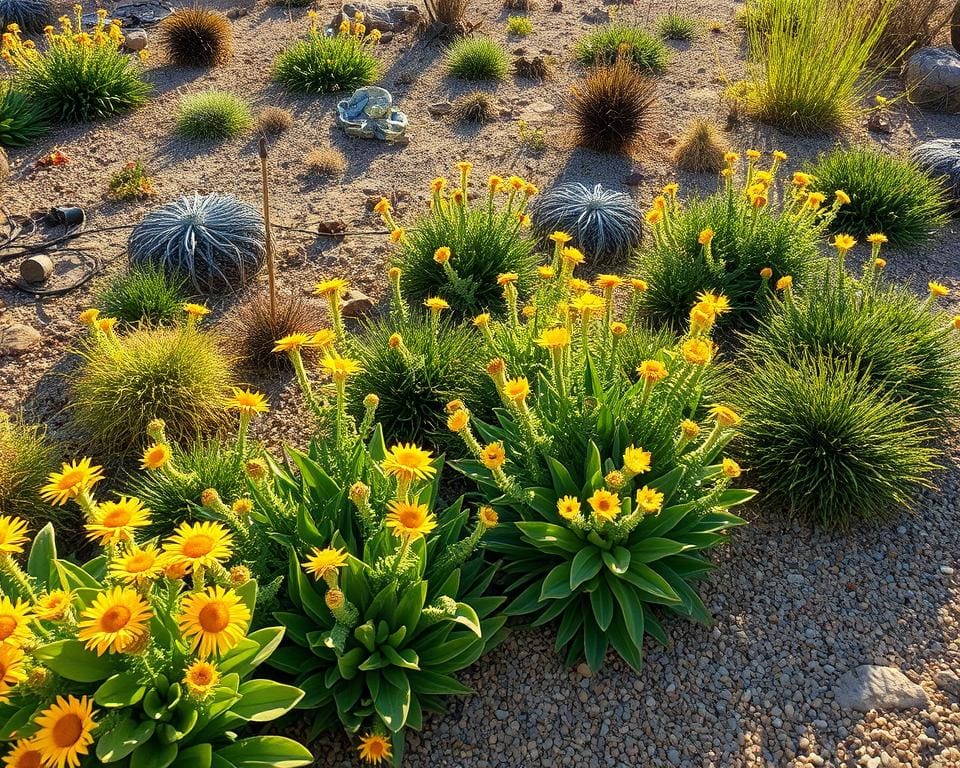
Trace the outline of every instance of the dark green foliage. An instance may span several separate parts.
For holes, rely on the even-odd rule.
[[[451,44],[447,54],[447,67],[449,74],[460,79],[473,81],[484,80],[503,80],[508,72],[509,64],[506,52],[500,44],[486,37],[462,38]]]
[[[664,39],[680,41],[690,41],[694,36],[697,29],[697,23],[695,19],[676,12],[671,12],[660,18],[657,24],[657,33]]]
[[[21,516],[29,522],[32,530],[36,531],[49,521],[59,525],[65,522],[73,513],[68,508],[53,506],[41,500],[38,494],[49,473],[57,468],[59,452],[42,427],[26,424],[0,410],[0,515]]]
[[[379,77],[380,67],[373,55],[369,44],[351,34],[339,34],[327,37],[321,30],[313,28],[306,39],[297,42],[278,56],[274,66],[274,79],[290,91],[305,93],[329,93],[352,90],[373,83]]]
[[[37,140],[47,132],[49,126],[43,112],[32,99],[24,93],[14,89],[10,82],[0,83],[0,146],[13,147],[25,146]]]
[[[857,524],[888,521],[903,507],[910,507],[919,487],[927,486],[936,451],[927,446],[931,431],[919,425],[915,407],[864,381],[865,375],[857,363],[810,355],[792,364],[777,356],[759,360],[737,388],[735,398],[743,412],[741,458],[763,494],[768,509],[782,509],[787,513],[830,528],[850,528]]]
[[[186,96],[181,100],[176,118],[176,130],[180,135],[190,138],[204,140],[223,140],[236,137],[247,131],[253,125],[253,118],[248,105],[243,99],[231,93],[216,91],[210,91]]]
[[[894,247],[909,247],[923,242],[947,222],[947,198],[943,183],[932,178],[912,160],[899,158],[868,148],[844,149],[840,148],[822,157],[808,169],[815,176],[814,186],[828,195],[838,189],[845,191],[851,199],[851,203],[841,207],[831,226],[832,231],[862,238],[872,233],[884,233]]]
[[[138,267],[132,267],[127,273],[114,278],[101,292],[95,302],[105,315],[115,318],[131,326],[143,321],[154,324],[169,324],[184,313],[182,307],[186,299],[186,281],[176,276],[170,276],[151,264]]]
[[[441,449],[452,444],[455,449],[462,447],[446,427],[445,405],[453,399],[463,399],[473,411],[484,417],[489,416],[497,400],[496,391],[483,369],[487,361],[484,349],[472,328],[451,323],[441,323],[435,339],[429,320],[417,314],[407,322],[380,320],[368,323],[359,336],[353,338],[355,352],[364,369],[352,379],[348,392],[352,399],[351,408],[359,419],[363,411],[363,398],[371,392],[380,397],[376,415],[388,442],[410,441],[427,444]],[[389,339],[395,331],[402,336],[406,353],[389,345]]]
[[[585,66],[604,65],[611,66],[621,58],[625,58],[637,69],[655,73],[663,71],[666,67],[669,57],[667,49],[659,39],[637,26],[618,23],[612,23],[591,31],[577,42],[575,56],[578,61]]]

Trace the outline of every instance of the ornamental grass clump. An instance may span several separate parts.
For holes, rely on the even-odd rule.
[[[25,517],[34,527],[49,521],[61,523],[66,519],[64,515],[59,515],[40,499],[39,491],[47,474],[54,468],[58,457],[56,445],[49,440],[43,427],[28,424],[0,410],[0,515]]]
[[[179,8],[161,21],[157,29],[158,44],[165,57],[176,66],[191,67],[210,67],[224,65],[233,53],[233,35],[230,20],[222,13],[204,7]]]
[[[708,119],[694,119],[686,128],[673,151],[673,161],[679,169],[700,173],[719,173],[724,166],[724,157],[727,151],[727,147],[717,126]]]
[[[392,291],[399,291],[410,304],[418,307],[430,298],[444,300],[455,318],[470,317],[481,311],[503,312],[504,304],[495,280],[499,273],[516,273],[519,277],[520,292],[525,293],[533,284],[534,245],[524,232],[531,222],[527,207],[531,198],[539,192],[536,186],[515,175],[506,179],[493,174],[487,180],[485,194],[471,201],[469,188],[472,163],[458,162],[459,184],[453,187],[443,176],[431,182],[431,209],[405,229],[393,216],[389,201],[382,199],[375,209],[391,231],[390,240],[396,247],[391,260],[398,273],[391,273]]]
[[[483,37],[471,38],[465,37],[457,40],[450,47],[446,56],[446,69],[451,76],[468,81],[479,81],[483,80],[498,81],[505,79],[509,69],[507,53],[500,44],[489,38]]]
[[[870,94],[877,76],[867,65],[883,33],[892,2],[884,0],[882,10],[871,16],[857,3],[836,3],[832,0],[763,0],[763,13],[746,17],[753,63],[746,95],[746,108],[756,118],[791,133],[808,134],[836,132],[850,122],[861,110],[864,99]]]
[[[322,314],[316,306],[293,293],[277,295],[275,305],[272,306],[268,295],[259,294],[243,302],[225,326],[225,335],[230,353],[238,360],[255,369],[289,369],[289,361],[285,356],[274,354],[275,340],[294,333],[314,334],[319,331],[324,325]]]
[[[379,76],[380,66],[374,55],[374,50],[382,34],[375,29],[367,33],[363,15],[359,11],[353,20],[344,19],[335,34],[327,35],[317,13],[311,10],[307,14],[310,21],[308,36],[280,54],[275,61],[273,75],[275,80],[288,90],[303,93],[329,93],[352,90],[374,83]]]
[[[665,69],[669,59],[668,50],[660,40],[638,26],[616,22],[592,30],[577,41],[574,54],[576,59],[585,67],[592,67],[598,65],[611,66],[621,60],[627,61],[632,67],[647,73],[659,73]]]
[[[238,137],[248,131],[253,124],[253,119],[249,106],[246,101],[231,93],[219,91],[208,91],[185,96],[179,103],[176,118],[176,130],[179,135],[189,138],[203,140],[224,140]]]
[[[725,296],[705,293],[691,310],[688,331],[676,345],[656,352],[637,366],[634,382],[618,366],[618,344],[634,322],[635,302],[630,302],[624,321],[616,319],[615,300],[627,282],[613,274],[597,278],[598,294],[572,274],[583,255],[564,244],[564,233],[557,233],[555,252],[532,312],[510,313],[504,324],[516,339],[530,339],[550,361],[531,377],[509,368],[502,355],[492,358],[487,369],[503,401],[495,422],[482,422],[462,403],[450,403],[448,427],[462,438],[472,457],[454,466],[477,483],[483,496],[504,521],[490,533],[487,548],[504,556],[512,597],[507,614],[534,616],[535,626],[558,620],[556,646],[570,665],[583,657],[592,671],[600,668],[610,645],[633,669],[640,669],[645,634],[665,644],[664,614],[674,613],[706,622],[710,618],[693,585],[713,568],[704,553],[726,541],[726,531],[744,522],[726,510],[751,498],[754,492],[731,487],[742,471],[735,461],[721,456],[741,418],[732,408],[718,404],[705,415],[697,406],[704,377],[717,352],[709,335],[718,315],[729,309]],[[510,350],[485,321],[478,323],[491,353]],[[513,284],[504,285],[514,306]]]
[[[696,19],[689,17],[677,12],[669,12],[658,20],[656,26],[657,33],[660,37],[668,40],[681,41],[689,41],[693,39],[697,31],[698,23]]]
[[[636,272],[650,287],[642,296],[642,311],[655,321],[681,328],[689,306],[701,291],[723,292],[729,299],[734,322],[747,323],[765,307],[766,285],[787,275],[799,284],[804,281],[819,258],[818,240],[849,199],[842,190],[826,195],[811,190],[812,177],[799,171],[781,184],[779,174],[787,155],[775,150],[770,165],[761,168],[761,152],[748,150],[745,170],[739,170],[740,155],[727,152],[721,190],[707,197],[682,203],[677,197],[678,185],[670,183],[656,199],[646,216],[652,235],[650,242],[637,252]]]
[[[151,87],[142,79],[142,71],[136,57],[130,57],[122,52],[124,37],[118,22],[106,20],[107,10],[98,9],[96,25],[89,31],[85,31],[82,22],[82,8],[77,4],[74,19],[63,15],[59,20],[59,30],[48,26],[40,47],[23,38],[18,27],[3,34],[2,57],[14,71],[13,81],[15,89],[29,97],[40,111],[52,120],[60,122],[80,122],[102,119],[134,109],[144,104]]]
[[[807,169],[812,178],[812,188],[827,194],[837,189],[844,189],[851,201],[841,208],[831,223],[831,230],[863,238],[875,232],[882,232],[893,246],[901,248],[919,245],[927,240],[949,220],[949,196],[942,181],[931,177],[914,159],[897,157],[865,147],[850,149],[836,149],[820,158]]]
[[[133,267],[125,274],[113,278],[98,295],[94,302],[107,316],[117,318],[122,324],[134,326],[142,322],[155,325],[169,325],[182,316],[183,306],[186,301],[186,281],[182,278],[168,275],[154,266],[148,265],[141,267]]]
[[[622,59],[611,65],[603,65],[590,70],[582,81],[578,81],[571,87],[567,102],[573,140],[576,145],[599,152],[629,155],[647,143],[647,135],[655,124],[655,107],[658,101],[656,81],[639,73]]]
[[[140,440],[152,419],[162,419],[176,440],[188,440],[216,430],[224,424],[224,410],[229,386],[233,383],[230,360],[220,351],[221,344],[216,337],[198,330],[196,323],[210,311],[201,305],[185,304],[187,322],[179,326],[154,328],[142,327],[120,334],[116,328],[117,318],[103,317],[94,309],[83,312],[80,319],[89,326],[89,335],[78,350],[82,361],[71,382],[73,423],[93,444],[123,450]]]
[[[53,526],[49,524],[36,534],[26,554],[26,569],[19,561],[27,545],[27,523],[18,517],[0,516],[0,570],[3,583],[0,611],[5,640],[0,649],[4,674],[0,686],[0,747],[8,764],[33,766],[223,764],[239,766],[271,765],[306,766],[312,762],[310,751],[297,742],[282,736],[239,736],[249,723],[273,722],[298,704],[305,694],[299,688],[265,679],[250,679],[253,672],[277,650],[285,630],[276,626],[250,631],[257,598],[257,583],[246,568],[230,568],[234,538],[218,523],[183,524],[160,542],[143,539],[142,530],[150,521],[150,510],[134,497],[98,501],[93,490],[103,478],[102,469],[83,458],[50,475],[42,494],[52,505],[76,504],[84,515],[86,535],[101,551],[95,559],[80,565],[58,558]]]
[[[0,83],[0,147],[19,147],[29,145],[47,133],[49,127],[46,116],[29,96],[15,89],[10,82]]]

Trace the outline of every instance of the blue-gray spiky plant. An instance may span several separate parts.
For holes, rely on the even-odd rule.
[[[33,33],[40,32],[50,21],[53,17],[54,8],[51,0],[0,0],[0,30],[6,30],[9,24],[17,24],[24,33]]]
[[[572,236],[574,244],[585,253],[590,264],[594,266],[608,266],[628,258],[641,241],[643,230],[643,214],[628,194],[603,188],[599,183],[591,189],[580,182],[559,184],[532,201],[530,209],[536,231],[543,236],[558,229]]]
[[[197,290],[204,293],[229,292],[238,290],[253,277],[263,264],[265,257],[265,230],[262,216],[257,209],[233,196],[214,193],[205,195],[195,194],[164,205],[150,212],[133,231],[127,245],[132,263],[136,265],[154,264],[170,274],[178,273],[190,280]]]

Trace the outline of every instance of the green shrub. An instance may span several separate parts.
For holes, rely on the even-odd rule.
[[[948,221],[948,198],[942,181],[931,178],[914,160],[892,156],[867,148],[845,149],[839,148],[823,156],[807,170],[814,176],[813,187],[827,193],[838,189],[845,190],[851,202],[841,208],[830,226],[833,231],[847,233],[863,238],[872,233],[883,233],[895,247],[909,247],[923,242]]]
[[[670,12],[658,20],[656,28],[659,35],[665,39],[681,41],[690,41],[694,36],[697,29],[697,20],[676,12]]]
[[[533,25],[528,16],[509,16],[507,20],[507,30],[509,34],[524,37],[530,35],[533,31]]]
[[[63,16],[60,31],[50,31],[40,52],[26,49],[18,31],[5,38],[3,48],[15,72],[14,87],[29,97],[40,112],[59,122],[79,122],[106,118],[142,106],[151,88],[142,78],[141,70],[137,61],[122,52],[123,35],[118,24],[106,21],[103,12],[95,28],[80,33],[82,11],[78,10],[74,22]]]
[[[185,296],[186,282],[183,278],[171,277],[155,266],[146,265],[139,267],[133,267],[125,274],[114,278],[100,293],[94,303],[109,316],[114,317],[126,324],[133,325],[143,321],[154,324],[170,324],[182,315]]]
[[[351,409],[358,418],[362,413],[364,396],[372,392],[379,397],[377,416],[387,442],[412,441],[441,449],[450,443],[450,434],[445,425],[447,403],[456,399],[468,400],[479,413],[490,415],[497,395],[483,373],[487,358],[472,329],[463,325],[441,322],[435,334],[432,324],[419,313],[408,320],[379,320],[368,323],[359,336],[350,339],[363,370],[355,376],[351,389]],[[403,344],[398,344],[394,334],[398,334]]]
[[[832,0],[762,0],[763,12],[753,16],[748,9],[746,20],[753,60],[745,106],[756,118],[791,133],[810,134],[837,131],[857,114],[864,98],[871,92],[876,75],[867,69],[868,61],[883,32],[887,18],[887,10],[873,18],[856,3],[837,4]],[[884,0],[886,10],[891,6],[889,0]]]
[[[811,354],[791,363],[778,356],[758,359],[736,389],[734,399],[744,411],[743,439],[738,451],[764,496],[768,509],[782,508],[786,513],[831,528],[850,528],[857,524],[889,521],[901,507],[909,507],[919,487],[928,486],[935,451],[927,446],[932,433],[918,422],[917,409],[884,391],[884,387],[865,384],[865,374],[857,364]]]
[[[624,56],[638,69],[656,73],[663,71],[667,65],[669,57],[667,49],[659,39],[637,26],[619,23],[612,23],[590,31],[577,42],[574,56],[582,64],[588,67],[600,64],[611,66]]]
[[[180,101],[176,117],[176,133],[189,138],[204,140],[224,140],[237,137],[250,129],[253,123],[253,118],[248,104],[241,98],[231,93],[216,91],[209,91],[186,96]]]
[[[746,322],[763,307],[768,281],[775,285],[782,276],[790,276],[794,282],[802,283],[818,258],[818,240],[836,210],[836,204],[818,203],[816,209],[810,208],[819,198],[810,198],[805,189],[789,183],[778,199],[770,185],[776,185],[775,173],[750,171],[752,182],[756,173],[767,173],[771,180],[752,198],[745,192],[750,185],[727,180],[724,189],[705,198],[687,201],[682,208],[667,194],[660,196],[647,216],[653,231],[652,240],[638,251],[636,270],[650,286],[642,295],[641,309],[656,321],[682,328],[684,320],[698,293],[711,291],[726,294],[733,310],[731,317],[740,324]],[[707,247],[700,242],[705,234],[711,238]],[[770,276],[765,280],[760,273],[770,269]]]
[[[468,81],[490,80],[499,81],[505,78],[509,68],[509,64],[506,52],[500,44],[486,37],[461,38],[451,45],[446,55],[446,65],[448,73],[454,77]]]
[[[26,424],[0,410],[0,515],[24,517],[35,531],[50,521],[60,524],[65,520],[60,508],[51,506],[42,501],[38,494],[48,474],[56,468],[59,457],[58,449],[47,437],[43,427]]]
[[[138,328],[122,336],[115,334],[108,321],[95,321],[89,338],[80,349],[81,364],[72,382],[73,423],[95,444],[121,450],[141,441],[151,420],[162,419],[175,440],[191,440],[224,424],[227,387],[233,383],[230,362],[220,351],[221,343],[216,337],[187,327]]]
[[[10,82],[0,83],[0,146],[9,147],[17,147],[29,145],[44,135],[49,127],[44,114],[29,96],[14,89]]]
[[[279,55],[274,64],[273,78],[290,91],[305,93],[327,93],[352,90],[374,83],[379,76],[381,68],[373,55],[373,50],[381,34],[375,30],[367,35],[363,24],[345,20],[337,34],[327,37],[322,25],[313,17],[307,38],[299,41]]]
[[[415,306],[429,298],[438,297],[448,302],[453,315],[458,318],[471,317],[482,312],[501,313],[505,307],[501,289],[497,284],[497,276],[506,273],[517,273],[521,295],[527,293],[531,286],[534,261],[533,244],[521,231],[529,221],[525,206],[537,189],[517,176],[506,180],[493,176],[487,185],[496,187],[481,199],[472,203],[462,185],[467,180],[464,172],[460,187],[453,189],[448,199],[445,190],[448,182],[440,177],[433,182],[433,208],[405,230],[393,219],[386,201],[379,203],[386,222],[393,232],[391,239],[398,245],[391,262],[400,270],[398,291]],[[498,196],[506,198],[502,205],[495,200]]]

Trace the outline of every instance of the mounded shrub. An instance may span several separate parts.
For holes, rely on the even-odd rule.
[[[234,357],[252,367],[264,369],[288,367],[289,361],[286,356],[277,354],[273,351],[277,340],[294,333],[314,334],[323,327],[323,317],[316,305],[309,303],[297,294],[281,294],[277,296],[275,311],[271,311],[269,295],[259,294],[242,302],[226,326],[224,335],[231,353]]]
[[[233,33],[230,21],[223,13],[202,7],[179,8],[162,20],[157,30],[158,44],[166,58],[175,65],[187,67],[211,67],[226,64],[233,52]]]
[[[507,54],[501,45],[492,39],[484,37],[465,37],[457,40],[450,47],[446,56],[446,65],[448,73],[453,77],[470,81],[490,80],[495,81],[503,80],[508,73],[509,65]]]
[[[188,138],[203,140],[224,140],[237,137],[249,130],[253,123],[253,118],[248,104],[242,99],[234,94],[218,91],[209,91],[188,95],[181,100],[176,114],[176,129],[177,133]]]
[[[577,42],[574,55],[581,64],[587,67],[598,65],[612,66],[619,60],[624,59],[637,69],[652,73],[659,73],[665,69],[669,59],[668,50],[659,39],[637,26],[615,22],[590,31]]]
[[[49,128],[45,115],[28,95],[16,90],[10,82],[0,83],[0,146],[9,147],[19,147],[28,145],[45,135]]]
[[[131,262],[138,266],[152,264],[171,276],[184,276],[199,293],[212,293],[237,290],[253,278],[265,261],[265,229],[261,213],[255,208],[231,195],[211,193],[206,195],[194,194],[166,204],[149,212],[131,234],[128,245]]]
[[[659,19],[656,25],[657,32],[661,38],[678,41],[691,41],[697,32],[697,20],[677,12],[670,12]]]
[[[153,324],[170,324],[177,318],[181,317],[186,296],[185,292],[186,282],[182,277],[168,275],[155,266],[133,267],[126,273],[111,280],[99,294],[94,303],[107,315],[132,326],[144,321]]]
[[[826,194],[841,188],[850,198],[850,202],[839,210],[831,225],[831,230],[864,238],[873,233],[883,233],[895,247],[909,247],[923,242],[947,222],[949,201],[945,185],[939,180],[933,178],[914,160],[892,156],[869,148],[842,149],[838,148],[820,158],[807,169],[814,178],[813,186]]]
[[[274,65],[273,78],[290,91],[304,93],[328,93],[353,90],[374,83],[379,76],[380,66],[372,52],[380,38],[380,31],[374,30],[367,34],[362,21],[344,20],[336,34],[328,37],[315,12],[311,17],[311,24],[307,38],[299,41],[278,56]]]
[[[605,153],[629,154],[645,143],[646,135],[654,126],[655,115],[653,109],[657,102],[657,88],[655,82],[621,60],[612,66],[600,66],[588,72],[584,79],[576,83],[571,89],[567,104],[574,141],[579,146]]]
[[[44,485],[47,474],[56,468],[59,457],[57,448],[47,437],[42,427],[27,424],[0,410],[0,515],[19,516],[29,521],[31,528],[39,529],[48,521],[62,523],[65,518],[61,508],[51,506],[40,499],[39,492]]]

